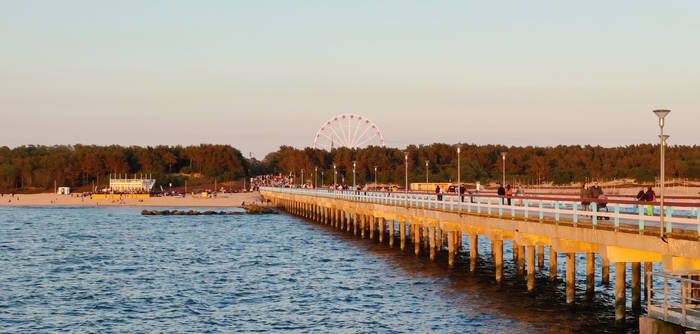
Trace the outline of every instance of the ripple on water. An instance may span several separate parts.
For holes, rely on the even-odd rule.
[[[562,303],[561,287],[549,287],[545,273],[538,277],[538,297],[526,295],[521,282],[513,278],[513,268],[505,268],[505,284],[499,288],[492,283],[492,265],[484,258],[477,276],[468,275],[465,270],[448,271],[443,257],[435,264],[388,247],[375,244],[285,215],[252,216],[143,217],[137,208],[0,208],[0,328],[9,332],[50,332],[63,331],[86,332],[231,332],[453,332],[601,332],[611,329],[612,311],[610,293],[599,294],[593,302],[569,312]],[[465,259],[458,257],[457,268],[466,268]]]

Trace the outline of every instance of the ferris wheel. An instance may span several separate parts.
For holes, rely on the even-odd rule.
[[[321,149],[330,150],[335,147],[345,147],[353,149],[371,145],[384,146],[384,139],[378,127],[370,120],[360,115],[350,114],[342,114],[334,117],[323,123],[314,138],[313,149]]]

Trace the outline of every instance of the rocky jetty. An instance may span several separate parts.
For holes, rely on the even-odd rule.
[[[187,211],[181,210],[165,210],[161,211],[155,210],[142,210],[141,214],[144,215],[234,215],[243,214],[243,212],[227,211],[229,212],[223,211],[203,211],[203,212],[192,210]]]
[[[248,205],[244,206],[245,212],[235,211],[214,211],[210,210],[201,212],[202,211],[190,210],[187,211],[183,210],[142,210],[141,213],[143,215],[229,215],[252,214],[269,214],[276,213],[276,211],[270,207],[255,205]]]

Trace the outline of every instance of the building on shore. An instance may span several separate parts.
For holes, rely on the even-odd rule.
[[[109,184],[109,188],[110,192],[115,193],[150,193],[155,185],[155,179],[149,178],[112,178],[110,175]]]

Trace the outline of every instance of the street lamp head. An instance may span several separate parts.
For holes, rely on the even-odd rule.
[[[670,112],[670,110],[662,109],[658,109],[660,110],[654,110],[653,112],[657,115],[659,119],[659,123],[660,127],[663,127],[664,125],[664,119]]]
[[[429,161],[427,159],[425,162],[426,167],[430,166],[429,165]]]
[[[507,152],[501,152],[502,159],[505,160]]]
[[[663,145],[666,146],[667,146],[667,139],[671,136],[667,135],[662,135],[664,136],[659,135],[659,138],[662,139]]]
[[[457,147],[457,153],[459,154],[461,151],[461,147]]]
[[[356,166],[356,161],[353,161],[353,168],[357,167]]]

